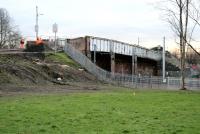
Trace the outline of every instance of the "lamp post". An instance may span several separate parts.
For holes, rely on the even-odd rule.
[[[38,33],[39,29],[38,22],[38,15],[39,17],[38,10],[38,6],[36,6],[36,23],[35,28],[36,36],[36,40],[38,37]]]
[[[38,6],[36,6],[36,25],[35,26],[36,38],[38,38],[39,29],[39,25],[38,21],[39,15],[43,15],[44,14],[39,14],[38,10]]]

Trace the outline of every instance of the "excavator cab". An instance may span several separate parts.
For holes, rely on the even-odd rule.
[[[43,45],[43,41],[42,38],[38,37],[37,36],[36,43],[34,44],[39,45]]]

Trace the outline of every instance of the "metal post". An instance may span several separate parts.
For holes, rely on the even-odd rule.
[[[166,82],[165,73],[166,70],[165,65],[165,36],[163,39],[163,46],[162,59],[163,66],[162,67],[162,72],[163,74],[162,73],[163,79],[164,84]]]
[[[40,37],[39,36],[39,24],[38,19],[39,21],[39,15],[43,15],[44,14],[40,14],[38,10],[38,6],[36,6],[36,25],[35,26],[36,38]]]
[[[36,25],[35,26],[36,38],[38,38],[38,33],[39,29],[38,22],[38,15],[39,17],[38,10],[38,6],[36,6]]]

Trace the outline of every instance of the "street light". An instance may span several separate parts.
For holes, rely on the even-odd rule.
[[[43,15],[44,14],[39,14],[38,11],[38,6],[36,6],[36,25],[35,26],[36,38],[38,38],[39,26],[38,21],[39,15]]]

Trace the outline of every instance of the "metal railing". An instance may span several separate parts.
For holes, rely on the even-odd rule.
[[[112,84],[119,85],[127,87],[136,88],[143,88],[162,89],[179,89],[181,86],[181,80],[180,78],[168,77],[166,82],[164,84],[162,77],[156,76],[151,76],[131,75],[124,75],[117,73],[112,73],[101,68],[97,66],[87,57],[79,51],[73,47],[69,44],[65,43],[64,50],[69,56],[77,62],[89,72],[98,78],[99,80],[107,82]],[[193,90],[196,89],[200,89],[200,79],[186,79],[186,87]]]

